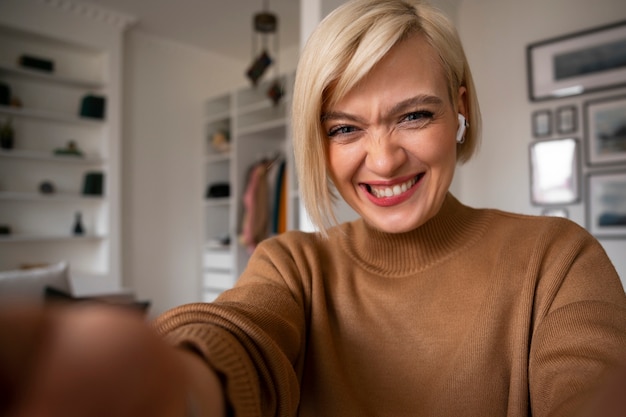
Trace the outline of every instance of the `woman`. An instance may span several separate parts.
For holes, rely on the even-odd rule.
[[[167,312],[155,322],[156,329],[176,350],[160,344],[137,323],[121,328],[112,314],[89,313],[84,333],[73,339],[84,342],[87,334],[107,327],[127,343],[114,343],[103,337],[85,351],[102,351],[99,363],[127,364],[126,372],[139,377],[129,391],[137,395],[133,404],[164,404],[159,415],[177,415],[185,407],[196,415],[297,416],[570,416],[590,405],[602,380],[626,360],[626,299],[620,280],[598,242],[576,225],[564,219],[534,217],[465,207],[448,192],[457,162],[469,160],[477,146],[480,124],[479,110],[469,68],[455,30],[443,16],[426,4],[411,5],[400,0],[357,0],[344,5],[327,17],[310,37],[299,64],[293,102],[294,141],[302,193],[308,213],[320,229],[319,233],[290,232],[260,243],[235,288],[222,294],[215,303],[185,305]],[[335,189],[362,218],[354,222],[335,225],[332,210]],[[143,387],[140,377],[150,370],[152,387]],[[46,397],[46,389],[31,388],[32,398]],[[69,321],[81,320],[67,313],[64,329]],[[61,364],[55,356],[43,363]]]
[[[537,218],[462,206],[448,191],[457,162],[468,160],[476,148],[480,125],[478,104],[468,65],[458,38],[451,24],[431,7],[392,0],[347,3],[324,20],[310,38],[299,62],[293,101],[294,142],[302,194],[310,217],[323,231],[319,234],[290,233],[259,245],[235,290],[225,293],[215,304],[180,307],[159,319],[158,330],[179,343],[191,343],[226,381],[228,401],[240,415],[356,416],[474,415],[481,416],[572,415],[584,402],[603,373],[626,357],[626,299],[617,275],[599,244],[577,225],[561,219]],[[331,183],[362,219],[333,228]]]

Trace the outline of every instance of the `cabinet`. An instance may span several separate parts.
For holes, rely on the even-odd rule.
[[[207,192],[204,197],[204,228],[202,238],[204,242],[202,263],[203,277],[203,299],[210,302],[221,292],[233,286],[245,267],[251,252],[240,240],[245,209],[243,198],[246,189],[251,168],[264,159],[276,163],[285,162],[284,176],[285,188],[283,208],[285,212],[285,229],[294,228],[297,223],[295,207],[297,203],[290,135],[290,120],[289,113],[293,81],[293,73],[279,78],[284,88],[284,96],[276,105],[266,94],[274,81],[266,81],[255,87],[242,88],[213,98],[206,102],[205,113],[206,117],[205,134],[206,149],[204,177]],[[216,133],[229,135],[229,149],[216,149],[212,139]],[[228,184],[229,196],[208,196],[209,186]],[[267,203],[273,206],[274,200],[270,196]],[[272,217],[275,205],[269,209]],[[268,178],[271,183],[275,180]]]
[[[117,94],[111,83],[111,54],[106,48],[81,45],[57,38],[7,26],[0,26],[0,82],[9,86],[13,103],[0,105],[0,121],[11,120],[15,133],[12,149],[0,149],[0,225],[5,226],[5,233],[0,236],[0,269],[11,269],[28,265],[68,260],[74,285],[84,292],[109,291],[119,288],[119,232],[117,228],[120,191],[116,180],[119,174],[119,130]],[[104,117],[80,117],[82,99],[88,94],[106,98]],[[18,63],[23,54],[48,59],[54,63],[53,71],[30,69]],[[94,174],[103,180],[102,192],[83,193],[87,174]],[[74,225],[79,215],[84,232],[76,235]],[[51,184],[53,192],[41,192],[43,183]],[[67,153],[68,145],[78,150],[80,155]]]

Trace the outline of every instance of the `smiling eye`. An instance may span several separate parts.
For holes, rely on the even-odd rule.
[[[334,137],[338,135],[348,134],[356,131],[357,130],[354,126],[344,125],[343,126],[339,126],[331,128],[328,132],[328,136],[330,137]]]
[[[417,112],[412,112],[407,114],[402,117],[401,122],[423,121],[426,121],[433,118],[433,113],[429,111],[415,111]]]

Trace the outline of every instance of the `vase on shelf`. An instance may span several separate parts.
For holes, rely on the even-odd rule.
[[[84,228],[82,224],[82,216],[81,212],[77,212],[75,216],[75,220],[73,230],[73,234],[78,236],[84,234]]]

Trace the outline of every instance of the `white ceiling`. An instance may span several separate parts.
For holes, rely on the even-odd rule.
[[[263,10],[265,6],[278,17],[278,37],[280,49],[299,46],[299,20],[300,0],[85,0],[81,2],[94,4],[102,8],[133,16],[137,19],[134,29],[211,51],[215,53],[236,59],[248,61],[252,58],[253,40],[253,15]]]

